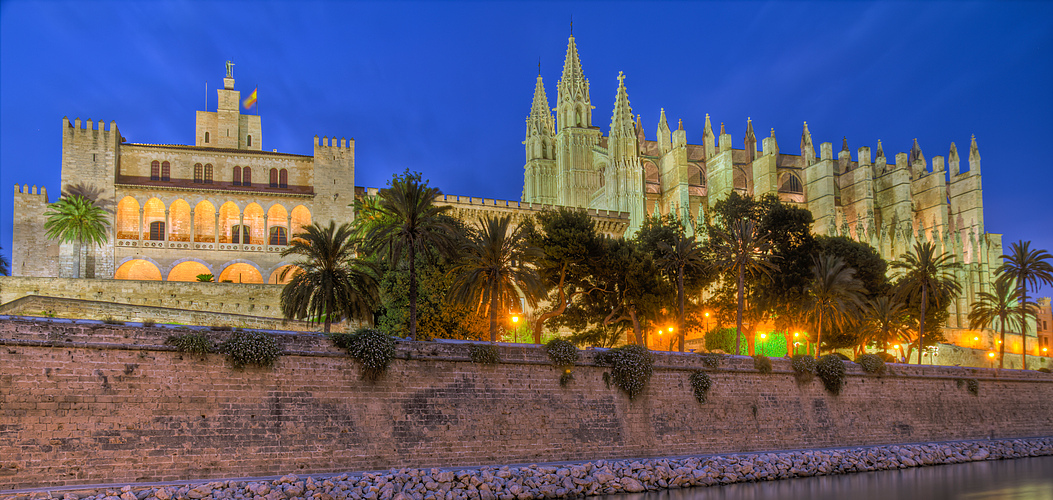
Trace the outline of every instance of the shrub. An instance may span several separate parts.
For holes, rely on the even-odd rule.
[[[707,400],[708,391],[709,391],[712,385],[712,380],[704,371],[699,370],[692,373],[690,380],[694,395],[696,399],[700,404],[704,404]]]
[[[126,324],[123,321],[117,320],[111,317],[106,317],[101,321],[105,324],[110,325],[122,325]]]
[[[218,346],[217,352],[224,353],[235,369],[240,369],[248,365],[260,367],[271,366],[281,354],[282,350],[274,338],[270,335],[262,332],[250,331],[234,331],[227,340]]]
[[[215,348],[212,342],[202,333],[188,333],[181,335],[175,335],[169,336],[166,340],[166,344],[174,345],[179,352],[194,354],[207,354],[213,352]]]
[[[865,373],[882,374],[885,372],[885,361],[880,356],[873,354],[862,354],[856,361],[862,368]]]
[[[374,381],[380,377],[389,365],[395,354],[395,341],[393,337],[376,329],[362,328],[351,334],[342,333],[329,336],[336,346],[347,349],[348,354],[362,365],[363,370],[362,377]]]
[[[709,351],[719,350],[728,353],[734,353],[736,344],[735,340],[736,332],[735,328],[725,328],[723,329],[715,329],[711,330],[705,334],[705,348]],[[739,334],[740,340],[740,345],[746,349],[747,343],[744,335]]]
[[[472,362],[479,364],[498,364],[500,361],[499,353],[497,347],[492,344],[470,344],[469,349],[469,355]]]
[[[879,357],[886,363],[895,363],[896,361],[896,357],[886,352],[880,352],[875,355]]]
[[[770,374],[772,371],[772,365],[770,360],[768,357],[761,355],[754,355],[753,358],[754,364],[754,368],[760,372],[764,374]]]
[[[144,327],[154,327],[157,323],[153,320],[143,320],[142,323]]]
[[[846,374],[846,370],[843,360],[839,357],[835,355],[827,355],[820,358],[815,368],[816,374],[823,382],[825,388],[832,394],[837,395],[843,386]]]
[[[605,382],[612,383],[627,393],[630,399],[642,392],[653,372],[653,358],[650,352],[646,347],[635,345],[630,345],[613,349],[598,355],[596,359],[598,364],[611,367],[609,374],[605,374]]]
[[[974,396],[978,396],[979,392],[979,384],[977,380],[971,378],[966,380],[966,384],[968,392]]]
[[[562,373],[559,380],[560,386],[564,387],[574,378],[572,372],[571,368],[565,368]]]
[[[851,361],[851,358],[839,352],[834,352],[829,355],[835,356],[837,357],[843,361]]]
[[[808,355],[803,354],[799,354],[792,357],[791,362],[791,366],[796,374],[814,374],[816,369],[816,363],[815,359]]]
[[[553,339],[545,345],[546,351],[550,359],[555,366],[562,367],[569,367],[575,365],[578,361],[580,357],[579,351],[571,342],[561,339]]]
[[[1042,367],[1044,368],[1039,368],[1037,371],[1045,373],[1051,373],[1051,370],[1048,368]]]
[[[705,366],[712,369],[718,368],[726,356],[718,353],[707,353],[701,355],[702,361]]]
[[[198,282],[211,282],[214,280],[214,276],[211,274],[200,274],[196,276],[196,278]]]

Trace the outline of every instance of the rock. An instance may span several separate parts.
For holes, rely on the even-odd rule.
[[[623,488],[626,492],[635,493],[645,491],[645,486],[635,479],[630,477],[626,477],[621,479],[621,483]]]

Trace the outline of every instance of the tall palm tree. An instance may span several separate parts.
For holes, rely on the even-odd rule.
[[[901,255],[900,260],[890,263],[891,267],[900,271],[899,292],[909,302],[920,301],[919,329],[918,340],[919,366],[922,361],[922,354],[925,325],[926,310],[930,295],[938,305],[941,300],[949,300],[961,293],[961,286],[954,277],[953,271],[961,266],[952,260],[952,255],[945,253],[937,256],[935,245],[929,241],[924,243],[916,243],[912,251]]]
[[[705,264],[701,247],[694,238],[686,236],[680,233],[675,233],[673,245],[663,241],[658,242],[658,249],[661,254],[657,262],[668,274],[675,274],[678,298],[678,347],[680,352],[684,352],[685,346],[685,299],[684,280],[686,271],[702,269]]]
[[[10,275],[10,266],[5,256],[0,255],[0,275],[6,276]]]
[[[324,320],[324,332],[329,333],[333,320],[340,321],[344,318],[368,317],[379,299],[379,285],[372,264],[355,257],[356,241],[352,238],[353,230],[347,222],[337,227],[331,220],[328,226],[321,226],[316,223],[306,226],[289,241],[289,246],[281,253],[282,257],[293,255],[303,258],[281,272],[280,280],[284,280],[288,274],[292,272],[292,278],[282,290],[280,303],[283,315],[290,319]]]
[[[732,223],[729,231],[717,229],[712,231],[713,239],[714,265],[726,273],[735,276],[737,283],[737,319],[736,354],[741,354],[741,338],[745,292],[745,278],[760,275],[768,276],[779,267],[772,263],[766,235],[758,235],[753,222],[744,218]]]
[[[1000,255],[1004,262],[995,271],[1001,280],[1014,280],[1019,293],[1019,304],[1018,309],[1019,321],[1023,343],[1023,369],[1027,370],[1026,359],[1027,322],[1026,315],[1034,313],[1028,309],[1027,290],[1029,284],[1033,292],[1037,290],[1039,284],[1053,285],[1053,257],[1046,250],[1030,249],[1031,242],[1022,240],[1012,243],[1010,254]]]
[[[905,338],[907,327],[907,315],[906,304],[896,294],[889,294],[878,296],[867,302],[864,307],[862,324],[863,334],[860,347],[865,347],[869,341],[875,341],[884,347],[883,351],[887,352],[889,340]]]
[[[467,237],[463,247],[463,258],[450,269],[449,274],[455,278],[450,290],[450,299],[460,303],[474,305],[478,312],[488,311],[490,326],[490,340],[494,343],[497,339],[497,311],[508,311],[512,304],[518,302],[520,291],[530,306],[536,306],[541,287],[540,276],[531,263],[539,257],[540,251],[526,243],[527,233],[522,223],[511,228],[511,215],[499,217],[488,216],[482,221],[477,231]]]
[[[855,276],[855,270],[847,265],[841,257],[821,254],[813,257],[812,281],[806,289],[805,312],[816,324],[816,359],[820,355],[823,325],[828,324],[833,327],[844,326],[857,316],[863,304],[865,290],[860,282]]]
[[[107,217],[107,211],[87,197],[79,195],[64,196],[54,203],[50,205],[45,213],[46,220],[44,225],[47,239],[57,239],[61,243],[75,243],[74,270],[74,278],[80,278],[81,249],[85,243],[94,246],[100,246],[108,240],[110,227],[110,223]]]
[[[1005,339],[1006,327],[1015,328],[1020,321],[1012,314],[1018,310],[1017,304],[1020,298],[1020,290],[1014,289],[1010,279],[996,279],[994,286],[994,293],[986,292],[978,292],[976,301],[972,303],[968,317],[970,328],[975,329],[986,329],[998,320],[1000,328],[1000,344],[999,369],[1004,368]]]
[[[367,240],[392,269],[405,260],[409,268],[410,339],[416,340],[417,312],[416,258],[418,254],[428,258],[435,258],[435,252],[451,254],[454,246],[454,228],[440,217],[453,207],[447,206],[435,206],[435,200],[442,194],[439,189],[428,186],[427,182],[421,180],[419,173],[407,174],[395,177],[388,188],[380,190],[379,223],[368,231]]]

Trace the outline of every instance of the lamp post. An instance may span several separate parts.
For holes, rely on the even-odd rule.
[[[704,321],[705,329],[707,333],[709,332],[708,321],[710,314],[707,310],[705,313],[704,311]]]

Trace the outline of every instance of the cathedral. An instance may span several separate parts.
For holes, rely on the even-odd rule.
[[[817,149],[805,121],[801,135],[799,155],[781,153],[774,131],[758,140],[751,120],[747,118],[743,149],[735,149],[722,122],[716,134],[707,114],[700,144],[691,144],[681,121],[672,130],[662,109],[654,140],[648,140],[638,115],[633,114],[623,73],[619,75],[608,134],[594,124],[591,96],[574,38],[570,35],[554,108],[550,108],[542,77],[538,75],[526,129],[523,201],[629,213],[628,236],[638,229],[645,216],[673,213],[685,221],[689,232],[714,204],[734,191],[746,195],[776,194],[784,202],[808,209],[814,215],[813,233],[845,236],[871,245],[887,260],[895,260],[918,242],[935,242],[938,251],[951,253],[962,266],[957,273],[964,293],[952,304],[947,336],[967,326],[965,317],[978,292],[989,290],[1002,253],[1001,234],[986,233],[984,225],[979,153],[975,137],[971,138],[966,165],[962,164],[956,145],[951,143],[947,156],[935,156],[928,162],[916,140],[909,152],[887,158],[880,140],[875,149],[859,147],[854,158],[845,138],[836,156],[831,142],[822,142]]]

